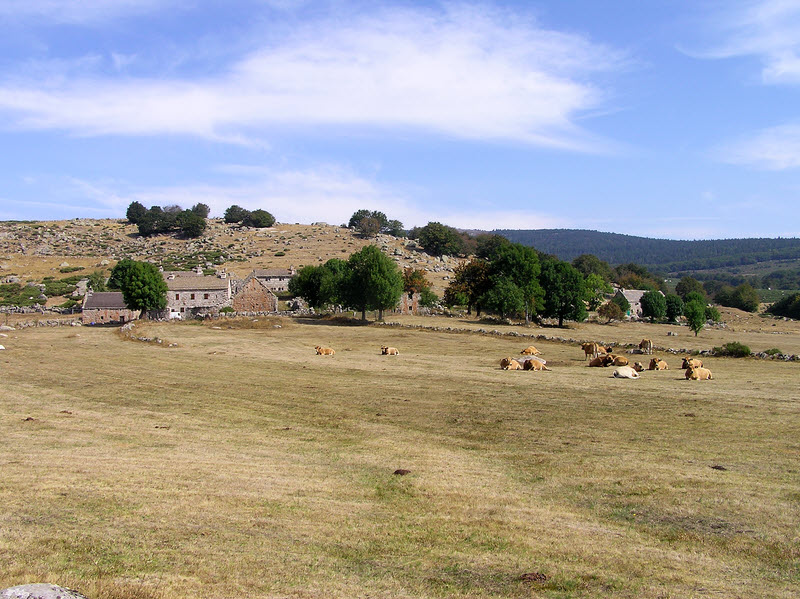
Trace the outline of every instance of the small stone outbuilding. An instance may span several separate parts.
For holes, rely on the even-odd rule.
[[[141,313],[139,310],[132,310],[127,307],[125,303],[121,292],[88,292],[84,298],[81,320],[83,324],[101,324],[118,323],[122,324],[139,318]]]

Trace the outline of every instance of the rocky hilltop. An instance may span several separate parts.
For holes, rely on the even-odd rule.
[[[47,277],[60,278],[101,270],[108,274],[118,260],[125,258],[148,261],[168,269],[186,269],[200,266],[208,271],[224,271],[241,278],[255,268],[285,268],[321,264],[332,258],[344,259],[367,244],[374,244],[395,260],[400,268],[411,267],[426,270],[437,294],[441,295],[458,261],[448,257],[436,258],[422,252],[413,240],[384,235],[366,239],[346,228],[320,223],[310,224],[278,224],[270,228],[258,229],[225,223],[220,219],[209,219],[207,229],[200,238],[190,239],[174,234],[141,237],[136,227],[121,220],[74,219],[66,221],[0,221],[0,282],[38,283]],[[50,298],[47,305],[57,305],[61,298]]]

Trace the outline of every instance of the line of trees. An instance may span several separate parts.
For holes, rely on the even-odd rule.
[[[224,222],[230,224],[240,223],[243,225],[255,228],[267,228],[273,226],[276,221],[275,217],[267,211],[262,209],[258,209],[251,211],[243,208],[237,205],[231,205],[224,213]]]
[[[148,209],[140,202],[134,201],[129,206],[126,212],[126,218],[131,223],[137,225],[140,235],[147,236],[178,231],[188,237],[195,238],[201,236],[206,228],[206,219],[209,214],[209,207],[202,203],[195,204],[192,208],[185,210],[176,204],[163,208],[159,206],[153,206]]]

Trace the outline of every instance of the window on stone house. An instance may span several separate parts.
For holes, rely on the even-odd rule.
[[[208,293],[204,293],[204,299],[207,299],[205,300],[209,299],[209,295]]]
[[[175,299],[178,300],[180,299],[180,295],[176,293],[175,295]]]
[[[193,293],[191,294],[190,295],[190,299],[193,300],[195,299],[195,294]]]

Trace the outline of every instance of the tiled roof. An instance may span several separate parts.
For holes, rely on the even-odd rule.
[[[183,276],[172,279],[165,278],[168,289],[172,291],[197,290],[215,290],[228,289],[229,280],[211,276]]]
[[[121,292],[95,292],[87,296],[84,304],[83,309],[128,309],[125,303]]]
[[[256,278],[271,277],[289,277],[293,275],[292,271],[289,269],[254,269],[253,274]]]

